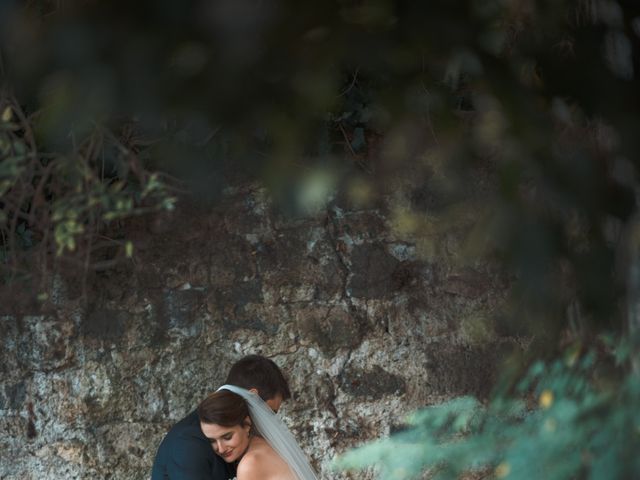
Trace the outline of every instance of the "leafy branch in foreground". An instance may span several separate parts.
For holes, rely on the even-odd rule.
[[[28,281],[45,292],[46,280],[54,262],[61,262],[85,270],[99,270],[131,257],[133,252],[133,244],[113,229],[117,221],[141,214],[172,209],[175,201],[168,186],[158,174],[144,168],[138,157],[145,145],[139,145],[132,131],[131,124],[120,125],[117,135],[111,129],[96,123],[82,135],[74,136],[74,148],[66,153],[52,151],[38,136],[37,119],[39,112],[27,116],[19,103],[5,92],[1,92],[0,101],[0,264],[2,271],[0,283],[9,285],[19,279]]]
[[[640,474],[640,410],[640,377],[622,371],[620,364],[628,354],[621,346],[605,358],[598,358],[593,351],[579,357],[574,353],[553,362],[538,362],[533,365],[510,394],[497,395],[485,406],[472,397],[462,397],[417,412],[409,418],[410,428],[391,437],[349,452],[337,461],[339,468],[362,468],[375,466],[384,479],[411,479],[426,475],[430,478],[455,478],[475,472],[483,476],[516,479],[544,478],[551,479],[587,478],[592,479],[616,479],[637,478]],[[616,367],[606,368],[607,362],[616,363]]]

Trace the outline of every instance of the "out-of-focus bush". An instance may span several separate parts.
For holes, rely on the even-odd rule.
[[[388,438],[350,452],[338,462],[342,467],[359,468],[375,465],[384,479],[412,479],[427,473],[429,478],[455,479],[467,474],[470,478],[621,479],[637,478],[640,474],[640,413],[637,406],[640,401],[640,377],[629,373],[623,366],[626,362],[629,350],[628,345],[606,352],[580,354],[575,348],[568,350],[561,360],[535,363],[512,390],[499,393],[485,406],[470,397],[463,397],[417,412],[410,417],[407,429]]]
[[[113,172],[90,196],[145,190],[146,178],[173,188],[156,204],[162,206],[177,191],[189,191],[201,201],[214,201],[230,180],[257,179],[267,185],[280,205],[292,213],[318,210],[331,202],[345,202],[357,208],[376,208],[384,197],[391,206],[395,224],[412,239],[425,259],[441,258],[470,265],[488,258],[501,260],[512,280],[512,301],[506,306],[500,326],[505,332],[555,336],[569,324],[576,331],[622,329],[627,317],[621,301],[627,289],[628,232],[635,223],[640,90],[638,83],[639,8],[635,2],[609,0],[412,2],[382,0],[297,3],[289,0],[240,0],[171,2],[144,0],[135,2],[51,1],[12,2],[0,2],[0,65],[3,81],[1,108],[13,105],[25,118],[12,134],[13,145],[23,142],[32,158],[45,168],[51,159],[102,181],[102,170]],[[46,234],[36,234],[29,200],[41,177],[9,183],[3,193],[16,200],[2,202],[3,258],[16,260],[18,231],[33,231],[27,245],[40,245]],[[61,213],[57,244],[44,249],[50,255],[87,242],[98,231],[89,227],[91,215],[79,221]],[[74,205],[73,186],[54,187],[58,176],[46,180],[51,205]],[[468,241],[451,253],[438,240],[449,227],[463,233]],[[111,160],[112,139],[123,145],[124,163]],[[118,212],[138,203],[115,198],[107,203]],[[5,148],[2,154],[9,172],[15,162]],[[108,131],[108,143],[95,140]],[[23,264],[24,272],[37,271]]]

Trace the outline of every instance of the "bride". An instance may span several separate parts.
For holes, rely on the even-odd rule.
[[[291,433],[265,402],[257,395],[242,388],[231,385],[225,385],[201,402],[197,410],[202,431],[211,442],[214,451],[228,463],[237,462],[237,480],[317,480],[317,477]]]

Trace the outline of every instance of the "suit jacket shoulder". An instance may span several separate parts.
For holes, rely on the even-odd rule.
[[[193,411],[171,428],[159,446],[154,462],[151,480],[225,480],[232,477],[235,473],[233,468],[213,452],[212,446],[203,434],[200,428],[197,412]]]

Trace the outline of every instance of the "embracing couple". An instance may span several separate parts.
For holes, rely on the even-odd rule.
[[[202,401],[196,410],[174,425],[162,442],[157,452],[152,471],[152,480],[226,480],[237,476],[237,480],[316,480],[317,477],[294,438],[276,414],[282,402],[291,396],[287,381],[274,361],[258,355],[249,355],[239,360],[231,367],[225,384]]]

